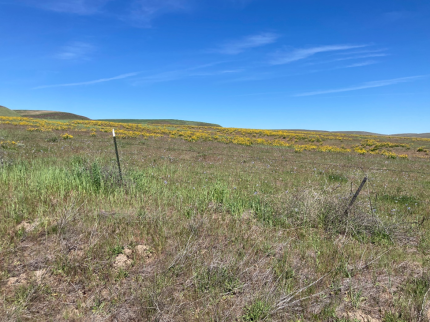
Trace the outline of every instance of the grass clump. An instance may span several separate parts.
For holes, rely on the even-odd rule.
[[[195,281],[197,288],[199,292],[212,292],[229,293],[234,294],[241,290],[242,285],[240,281],[235,274],[231,272],[228,268],[222,267],[208,267],[200,270],[195,276]]]
[[[343,174],[335,173],[329,173],[327,174],[326,174],[328,181],[332,182],[343,183],[347,183],[349,181],[347,177],[346,178]]]
[[[244,312],[245,310],[243,317],[242,315],[242,320],[248,322],[255,322],[264,320],[268,315],[271,309],[271,306],[266,302],[262,300],[256,300],[251,304],[245,307]]]
[[[123,253],[124,249],[124,247],[120,245],[116,245],[114,246],[109,248],[109,252],[113,255],[111,256],[116,256]]]
[[[54,136],[52,137],[50,137],[46,139],[46,142],[53,143],[59,142],[58,141],[58,137]]]
[[[419,203],[420,202],[417,198],[413,196],[403,195],[393,195],[385,194],[380,197],[381,200],[392,204],[409,205],[414,205]]]

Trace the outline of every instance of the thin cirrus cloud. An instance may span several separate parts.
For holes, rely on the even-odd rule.
[[[189,12],[194,10],[196,8],[201,7],[204,1],[192,0],[132,0],[128,12],[129,13],[121,18],[132,24],[142,27],[151,27],[151,24],[154,19],[162,15],[168,14]],[[255,0],[223,0],[223,1],[238,5],[242,7]]]
[[[83,15],[88,15],[103,14],[107,17],[112,17],[123,21],[136,27],[141,27],[148,28],[152,27],[152,21],[160,16],[167,14],[189,12],[201,6],[200,2],[196,0],[126,0],[122,1],[116,0],[8,0],[11,1],[16,1],[24,4],[30,6],[50,11],[61,13]],[[222,0],[243,7],[254,0]],[[119,4],[117,12],[109,12],[105,5],[111,2],[115,2]]]
[[[131,24],[147,27],[150,27],[152,19],[164,14],[185,11],[191,8],[192,4],[196,0],[126,0],[121,2],[119,12],[114,13],[110,12],[108,16],[117,18]],[[110,2],[119,1],[113,0],[17,0],[30,6],[61,13],[84,15],[91,15],[107,13],[105,6]]]
[[[139,72],[132,72],[134,73],[130,73],[124,74],[109,78],[104,78],[96,80],[89,81],[83,82],[73,83],[61,84],[47,85],[39,86],[32,89],[35,89],[51,88],[56,87],[64,87],[79,86],[90,85],[118,80],[127,78],[135,76],[139,74]]]
[[[295,97],[313,96],[326,94],[344,92],[353,91],[366,89],[393,85],[401,83],[410,82],[426,77],[428,75],[421,75],[419,76],[415,76],[399,78],[377,81],[366,82],[360,85],[342,88],[327,90],[316,91],[310,92],[301,93],[293,95]]]
[[[243,52],[250,49],[267,45],[274,43],[279,37],[279,35],[272,33],[261,33],[253,35],[234,41],[228,42],[224,44],[214,51],[218,53],[230,55],[235,55]]]
[[[383,53],[375,53],[373,54],[355,55],[347,57],[336,58],[334,59],[310,62],[306,63],[306,65],[312,65],[327,64],[331,63],[336,62],[351,60],[356,60],[369,58],[384,57],[388,56],[391,54]],[[356,64],[352,64],[351,67],[360,67],[360,65],[355,66],[354,65]],[[365,65],[361,65],[362,66],[366,66],[367,64]],[[346,66],[342,67],[340,68],[346,68],[344,67]],[[361,63],[356,63],[359,64]]]
[[[218,61],[209,63],[190,67],[182,69],[171,70],[157,73],[149,75],[141,76],[133,80],[132,84],[135,86],[146,85],[158,83],[168,82],[195,77],[210,76],[214,76],[232,73],[233,72],[240,72],[240,70],[233,71],[231,70],[212,71],[204,72],[199,72],[199,70],[204,70],[211,67],[225,63],[222,61]]]
[[[330,62],[336,61],[351,60],[367,58],[378,57],[385,57],[390,55],[386,53],[376,53],[374,54],[358,55],[354,56],[339,58],[329,61]]]
[[[358,48],[366,47],[368,45],[331,45],[327,46],[321,46],[309,48],[301,49],[297,49],[290,51],[286,51],[278,52],[273,55],[273,59],[269,62],[274,65],[279,65],[286,64],[305,59],[317,54],[327,52],[339,51],[343,51]]]
[[[58,52],[55,56],[55,58],[63,60],[85,60],[89,59],[90,55],[95,51],[95,47],[91,44],[83,42],[73,42],[61,48],[60,52]]]
[[[344,66],[341,68],[349,68],[362,67],[375,64],[377,63],[377,61],[371,60],[367,61],[365,61]]]
[[[51,11],[66,13],[82,15],[90,15],[94,14],[99,13],[102,8],[111,0],[19,0],[28,5]]]
[[[350,55],[359,54],[363,55],[364,54],[368,54],[379,53],[387,51],[387,49],[385,48],[382,48],[378,49],[367,49],[350,51],[344,52],[339,52],[334,54],[339,56],[346,55]]]
[[[131,4],[127,14],[122,17],[122,20],[124,20],[135,25],[138,25],[142,27],[151,27],[152,20],[161,15],[171,13],[184,12],[188,11],[192,8],[192,4],[191,0],[133,0]]]

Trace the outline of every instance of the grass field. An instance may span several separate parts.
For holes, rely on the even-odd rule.
[[[430,140],[420,139],[305,132],[269,131],[168,125],[160,126],[81,121],[63,123],[21,118],[0,118],[0,282],[1,296],[0,315],[6,321],[384,321],[428,321],[430,317],[430,221],[430,161],[428,153]],[[112,126],[117,133],[123,180],[119,178],[111,133]],[[346,208],[365,175],[368,179],[352,208]]]

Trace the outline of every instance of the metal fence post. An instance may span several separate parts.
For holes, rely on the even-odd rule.
[[[123,179],[122,178],[122,174],[121,170],[120,163],[119,155],[117,145],[115,133],[114,128],[112,131],[113,135],[113,138],[115,149],[117,160],[118,167],[120,179],[120,180],[122,184]]]
[[[367,175],[363,180],[360,185],[350,202],[344,213],[344,215],[348,215],[347,214],[349,210],[352,206],[356,200],[363,187],[367,180],[367,178],[368,180]]]

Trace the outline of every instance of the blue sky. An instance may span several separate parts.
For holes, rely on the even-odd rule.
[[[66,111],[94,118],[169,118],[211,122],[230,127],[281,129],[360,130],[384,133],[430,132],[430,2],[421,0],[324,0],[36,0],[0,0],[1,55],[0,104],[13,109],[37,109]]]

